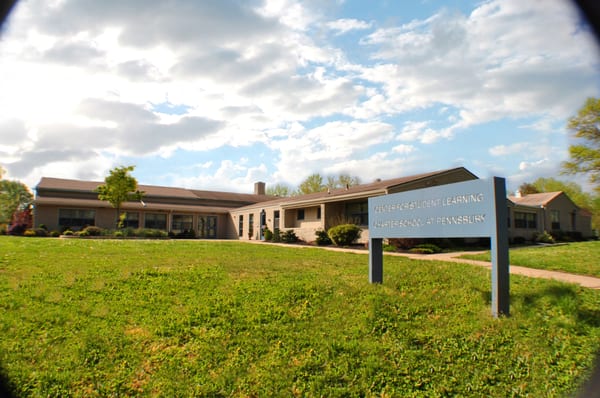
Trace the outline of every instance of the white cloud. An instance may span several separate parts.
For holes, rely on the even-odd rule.
[[[531,146],[531,144],[524,142],[518,142],[508,145],[498,145],[491,148],[489,150],[490,155],[495,156],[505,156],[515,154],[521,152],[529,146]]]
[[[207,174],[188,183],[219,184],[216,175],[231,184],[244,184],[268,171],[283,181],[301,179],[313,171],[344,170],[369,178],[384,166],[391,177],[417,170],[415,142],[433,146],[489,121],[516,120],[520,128],[547,133],[529,148],[523,143],[506,143],[488,149],[496,167],[502,157],[513,153],[526,170],[534,170],[539,159],[563,159],[565,141],[560,124],[580,106],[584,97],[597,95],[597,51],[589,32],[576,29],[579,18],[569,4],[559,0],[524,3],[518,0],[491,0],[478,4],[469,16],[447,10],[398,26],[390,19],[363,20],[325,16],[328,9],[318,2],[300,2],[293,0],[194,2],[179,0],[169,3],[151,0],[140,7],[129,1],[106,3],[89,0],[48,4],[34,0],[18,4],[0,46],[0,157],[12,176],[25,179],[62,172],[61,176],[98,175],[90,166],[106,170],[119,156],[171,156],[179,150],[201,153],[204,164],[221,162],[216,156],[222,149],[267,147],[274,162],[261,165],[233,160],[220,165],[215,175],[213,164],[202,170]],[[345,41],[334,35],[350,32],[363,35],[360,48],[334,47]],[[155,105],[165,103],[181,105],[182,115],[157,112]]]
[[[361,30],[370,29],[373,24],[365,21],[354,19],[336,19],[338,20],[331,21],[326,24],[328,28],[336,32],[337,35],[341,35],[353,30]]]

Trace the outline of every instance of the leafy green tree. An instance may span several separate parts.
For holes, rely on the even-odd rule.
[[[122,203],[128,201],[141,201],[144,195],[144,192],[139,191],[137,185],[137,180],[129,174],[134,170],[134,166],[121,166],[111,170],[105,180],[105,184],[97,187],[96,191],[100,200],[109,202],[116,210],[116,224],[118,228],[120,223],[121,207]]]
[[[283,197],[287,197],[291,195],[291,190],[289,186],[282,184],[279,183],[272,187],[267,187],[266,191],[267,195]]]
[[[298,190],[298,194],[307,194],[324,191],[327,187],[323,183],[323,178],[319,173],[314,173],[309,176],[299,185]]]
[[[19,181],[7,180],[2,179],[0,182],[0,224],[8,224],[15,212],[27,209],[33,201],[33,195],[27,186]]]
[[[579,110],[577,115],[569,119],[567,127],[574,135],[575,139],[580,143],[569,147],[570,160],[563,163],[563,172],[567,174],[584,174],[588,175],[590,183],[595,184],[595,190],[600,193],[600,99],[596,98],[588,98],[583,107]]]
[[[323,178],[320,174],[316,173],[306,178],[300,185],[298,188],[297,194],[305,194],[325,191],[328,189],[337,189],[360,184],[360,179],[346,174],[341,174],[337,177],[333,176],[326,176],[327,182],[323,183]]]
[[[519,186],[519,192],[523,195],[533,194],[541,192],[534,185],[530,183],[525,182]]]

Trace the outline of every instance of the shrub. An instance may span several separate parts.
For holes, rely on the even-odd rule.
[[[382,248],[384,252],[395,252],[396,250],[396,249],[393,245],[387,244],[383,244],[383,246]]]
[[[94,226],[87,226],[82,232],[84,231],[88,234],[85,236],[100,236],[103,234],[103,230],[101,228]]]
[[[273,232],[273,234],[272,241],[276,243],[282,242],[281,241],[281,232],[279,228],[275,228]]]
[[[75,234],[75,236],[84,237],[90,236],[90,234],[86,229],[82,229],[84,230],[78,231]]]
[[[60,236],[60,232],[58,230],[54,230],[49,233],[49,236],[54,237],[58,237]]]
[[[326,231],[322,230],[317,230],[315,233],[316,237],[316,241],[317,245],[322,246],[330,245],[333,243],[332,242],[328,235]]]
[[[72,230],[68,229],[67,228],[64,232],[63,230],[63,235],[67,236],[71,236],[75,234],[74,233]]]
[[[281,241],[285,243],[294,243],[298,241],[298,237],[297,236],[293,230],[288,230],[281,233]]]
[[[164,238],[168,236],[167,232],[162,230],[156,229],[139,228],[133,231],[133,235],[138,237],[149,238]]]
[[[442,252],[442,249],[438,246],[434,244],[430,243],[426,243],[415,246],[408,251],[412,253],[425,254],[431,254],[438,253]]]
[[[555,243],[555,241],[553,237],[546,231],[542,232],[544,233],[540,233],[536,235],[534,240],[539,243],[545,243],[550,244]]]
[[[415,246],[424,242],[424,240],[419,238],[391,238],[387,240],[389,244],[397,249],[406,250],[415,247]]]
[[[330,228],[328,231],[328,235],[332,242],[337,246],[347,246],[351,245],[354,241],[360,237],[362,230],[357,225],[353,224],[343,224]]]
[[[28,237],[35,237],[36,235],[36,234],[35,230],[29,229],[28,229],[23,232],[23,236]]]
[[[119,230],[114,232],[113,236],[119,238],[123,237],[124,235],[123,231],[122,231]]]
[[[273,232],[268,229],[270,228],[265,228],[263,233],[265,241],[272,241],[273,237]]]
[[[47,231],[48,230],[46,225],[44,224],[39,224],[38,228],[43,229]]]
[[[35,230],[34,228],[35,236],[42,237],[46,237],[48,236],[48,232],[46,229],[40,228],[36,228]]]

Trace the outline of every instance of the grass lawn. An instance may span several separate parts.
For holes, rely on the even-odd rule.
[[[552,246],[536,246],[510,249],[510,264],[539,269],[554,270],[577,274],[600,277],[600,241],[588,241]],[[490,261],[490,253],[488,252],[482,254],[466,255],[461,256],[461,258]]]
[[[125,241],[0,237],[0,362],[19,396],[50,397],[138,396],[409,396],[564,396],[575,391],[589,373],[594,354],[600,347],[600,292],[551,281],[511,276],[511,318],[491,318],[489,271],[479,267],[385,256],[383,285],[368,284],[368,257],[363,254],[340,253],[312,248],[282,247],[234,242],[178,241]]]

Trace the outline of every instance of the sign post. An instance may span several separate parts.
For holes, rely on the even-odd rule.
[[[431,238],[460,237],[489,237],[491,241],[492,263],[492,316],[509,315],[509,271],[506,191],[504,178],[496,177],[490,180],[474,180],[399,193],[369,198],[369,279],[371,283],[383,283],[383,259],[382,242],[383,238]]]

